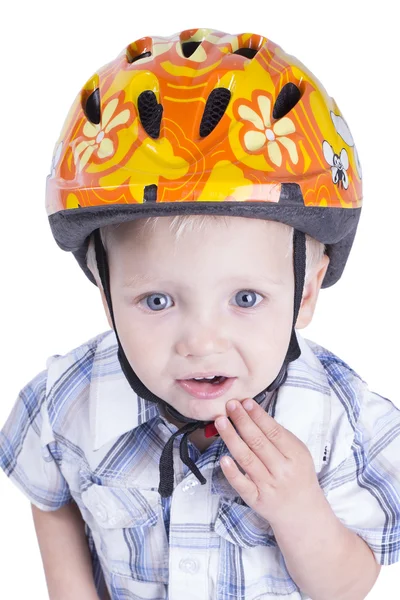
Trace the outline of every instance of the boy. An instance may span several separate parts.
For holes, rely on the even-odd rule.
[[[167,38],[141,38],[89,80],[73,105],[57,145],[47,189],[47,209],[57,244],[73,253],[89,278],[98,285],[111,329],[63,356],[51,357],[45,370],[23,389],[0,436],[0,465],[30,499],[51,597],[260,599],[267,598],[364,599],[376,581],[381,566],[400,560],[400,412],[391,402],[369,391],[365,383],[340,359],[294,332],[311,322],[320,287],[330,286],[340,278],[353,242],[361,208],[361,170],[351,134],[335,103],[306,68],[264,37],[247,34],[234,36],[200,28]]]

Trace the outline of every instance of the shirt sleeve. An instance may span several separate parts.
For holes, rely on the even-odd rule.
[[[334,475],[327,497],[335,513],[345,526],[356,533],[368,544],[375,556],[378,564],[389,565],[400,561],[400,410],[389,400],[367,390],[364,395],[355,429],[355,433],[349,456],[340,464]]]
[[[46,389],[47,369],[39,374],[21,390],[7,420],[0,433],[0,466],[6,474],[29,499],[31,503],[44,511],[51,511],[56,510],[71,501],[72,497],[67,483],[59,468],[60,460],[60,453],[49,422],[46,403]]]

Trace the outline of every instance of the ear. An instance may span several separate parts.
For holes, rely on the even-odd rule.
[[[307,283],[304,288],[303,296],[298,316],[295,327],[297,329],[302,329],[308,326],[313,317],[320,289],[329,264],[329,256],[324,255],[319,264],[314,269],[309,278]]]

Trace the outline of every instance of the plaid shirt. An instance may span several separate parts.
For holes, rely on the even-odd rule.
[[[165,444],[177,428],[166,420],[159,406],[136,396],[122,372],[118,361],[116,339],[113,331],[106,331],[63,356],[56,355],[47,360],[47,368],[23,388],[0,434],[0,466],[35,506],[45,511],[55,510],[74,499],[82,513],[93,561],[94,577],[100,598],[106,597],[108,591],[112,599],[229,600],[257,600],[264,598],[295,600],[308,598],[291,579],[269,523],[244,503],[227,481],[219,466],[220,456],[230,454],[220,436],[202,453],[189,441],[189,454],[208,481],[202,486],[179,458],[179,439],[174,444],[175,483],[173,496],[164,500],[158,493],[160,455]],[[312,456],[321,488],[339,519],[368,543],[380,564],[389,565],[400,560],[400,410],[390,401],[370,391],[360,377],[341,360],[331,353],[297,334],[302,353],[299,359],[289,365],[288,378],[280,389],[267,395],[263,405],[269,414],[306,444]]]

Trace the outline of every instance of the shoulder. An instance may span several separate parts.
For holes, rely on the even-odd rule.
[[[354,432],[365,441],[372,436],[376,439],[385,435],[392,435],[394,427],[400,430],[400,409],[390,400],[371,390],[366,381],[342,359],[322,346],[310,340],[304,340],[323,368],[331,391],[331,395],[340,401],[342,409]]]
[[[304,341],[319,361],[323,367],[329,380],[336,380],[347,377],[351,379],[353,377],[363,382],[362,378],[342,359],[329,350],[313,341],[304,338]]]
[[[63,355],[54,355],[47,358],[46,405],[49,420],[53,431],[61,437],[65,436],[67,431],[72,431],[77,418],[83,423],[87,414],[92,382],[97,376],[101,376],[106,368],[108,356],[115,356],[116,342],[114,331],[110,330],[97,335]]]
[[[47,383],[46,388],[47,396],[54,398],[62,392],[64,400],[72,394],[76,393],[83,388],[90,386],[92,376],[92,372],[95,365],[103,360],[105,353],[114,351],[116,344],[115,335],[113,329],[97,335],[80,345],[74,348],[62,355],[58,354],[50,356],[46,361],[47,375]]]
[[[108,340],[112,343],[116,337],[112,330],[108,330],[97,335],[91,338],[82,344],[72,349],[63,355],[59,354],[51,355],[46,362],[46,367],[49,375],[58,372],[62,372],[68,370],[70,366],[79,363],[86,362],[89,367],[93,363],[96,353],[101,347],[102,344]]]
[[[50,356],[46,362],[46,367],[24,385],[20,390],[17,400],[12,410],[13,416],[17,417],[20,411],[28,412],[31,423],[41,412],[44,417],[47,413],[49,399],[60,400],[60,391],[64,391],[62,395],[64,400],[76,392],[76,381],[84,380],[90,385],[91,373],[95,359],[98,355],[102,344],[109,340],[108,348],[114,348],[116,343],[114,331],[109,330],[94,337],[63,355],[58,354]]]
[[[365,396],[370,393],[367,383],[363,380],[361,376],[342,359],[331,351],[320,345],[308,339],[304,341],[310,349],[315,357],[321,365],[332,395],[336,396],[342,405],[353,428],[354,429],[360,415],[361,409]]]

